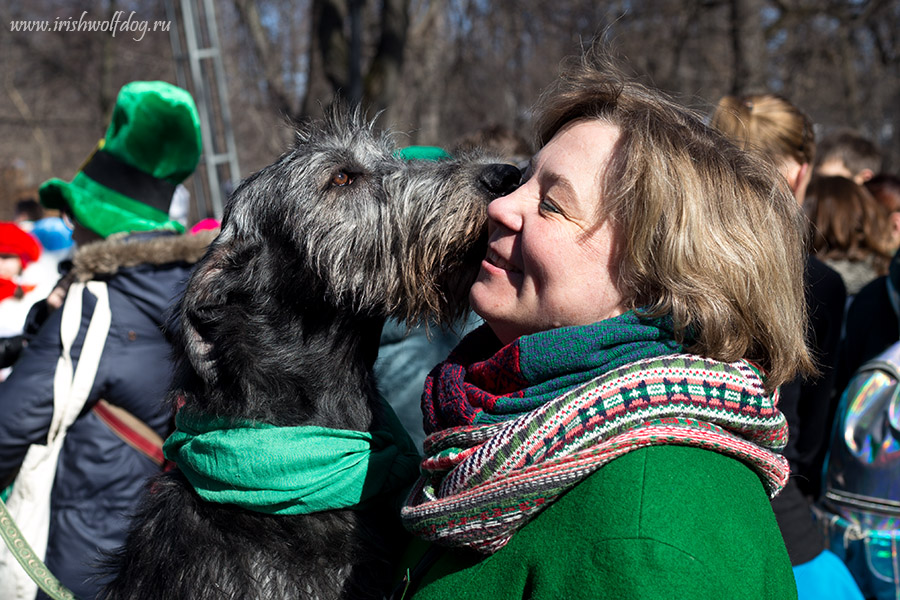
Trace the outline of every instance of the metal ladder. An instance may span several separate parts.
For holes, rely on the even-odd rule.
[[[191,201],[197,220],[209,217],[222,219],[223,203],[241,177],[233,131],[213,0],[164,0],[168,20],[179,25],[170,28],[170,38],[176,66],[177,84],[192,93],[199,112],[203,150],[200,166],[192,179]],[[181,19],[177,18],[175,5],[180,5]],[[186,45],[186,55],[182,49]],[[205,178],[200,175],[205,170]]]

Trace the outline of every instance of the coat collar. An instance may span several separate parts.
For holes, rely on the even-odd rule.
[[[104,240],[88,244],[77,250],[73,257],[73,271],[78,281],[87,281],[99,276],[109,276],[124,268],[145,264],[158,265],[177,262],[195,263],[203,256],[207,247],[217,234],[219,230],[208,230],[193,234],[176,234],[165,232],[114,235]]]

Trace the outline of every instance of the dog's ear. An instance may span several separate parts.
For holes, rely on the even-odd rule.
[[[219,339],[218,332],[228,319],[229,301],[238,290],[234,287],[243,284],[243,278],[235,275],[235,267],[241,260],[235,255],[240,253],[239,245],[229,236],[221,236],[210,247],[195,269],[186,288],[181,304],[180,322],[184,354],[196,373],[209,384],[215,385],[218,381],[218,365],[222,352],[212,341]]]

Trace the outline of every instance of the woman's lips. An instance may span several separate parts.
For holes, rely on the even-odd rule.
[[[520,270],[512,264],[503,258],[496,252],[492,249],[488,249],[485,260],[490,264],[500,269],[511,272],[520,272]]]

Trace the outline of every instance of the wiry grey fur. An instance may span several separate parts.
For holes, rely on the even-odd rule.
[[[359,112],[337,109],[322,122],[301,129],[294,149],[241,184],[228,204],[220,233],[194,272],[178,311],[179,323],[175,330],[178,371],[172,397],[196,411],[238,419],[254,419],[281,426],[317,425],[337,429],[371,430],[382,422],[372,370],[384,318],[447,323],[465,309],[468,290],[485,250],[486,203],[517,185],[518,171],[506,165],[491,164],[475,155],[438,162],[398,160],[390,136],[375,131]],[[155,479],[123,549],[111,561],[112,580],[101,597],[110,600],[281,598],[380,598],[394,575],[393,561],[404,543],[394,498],[385,498],[364,510],[337,510],[302,516],[274,516],[203,502],[177,470]]]

